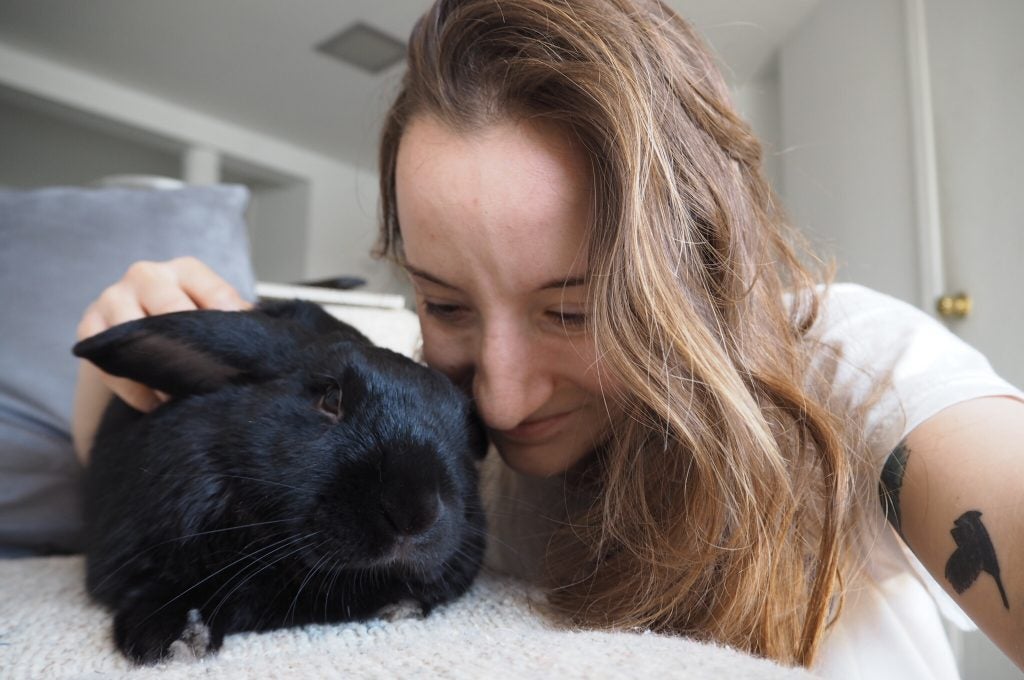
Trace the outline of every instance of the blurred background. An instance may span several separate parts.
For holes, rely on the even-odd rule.
[[[428,0],[304,0],[284,3],[271,0],[0,0],[0,186],[91,185],[111,175],[161,176],[193,184],[243,183],[253,192],[247,218],[256,274],[264,281],[293,281],[340,275],[364,278],[370,291],[403,292],[403,284],[386,266],[369,258],[376,230],[376,146],[380,121],[400,78],[404,39]],[[839,264],[838,279],[856,281],[909,301],[934,314],[987,355],[1000,373],[1023,386],[1024,203],[1019,161],[1024,157],[1024,40],[1024,1],[1009,0],[667,0],[702,32],[720,58],[738,107],[765,142],[766,170],[795,224]],[[1024,678],[1007,660],[978,634],[952,633],[965,678]]]

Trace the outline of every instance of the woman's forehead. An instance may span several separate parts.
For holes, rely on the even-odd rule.
[[[581,198],[589,200],[589,167],[582,153],[561,127],[541,121],[505,120],[471,131],[457,131],[432,117],[419,117],[411,122],[402,138],[397,159],[396,180],[399,201],[425,201],[444,208],[531,206],[539,203],[543,207],[572,209]]]
[[[581,276],[585,271],[586,230],[590,219],[590,183],[585,160],[557,129],[524,122],[505,122],[469,133],[458,133],[432,119],[421,119],[411,124],[401,144],[396,174],[397,203],[405,258],[411,266],[445,279],[488,274],[516,287],[541,286],[555,279]]]

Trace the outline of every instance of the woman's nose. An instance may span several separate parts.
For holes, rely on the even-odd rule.
[[[491,429],[506,430],[517,426],[538,410],[549,399],[551,392],[551,381],[544,376],[544,357],[537,350],[528,334],[514,329],[504,329],[489,332],[484,335],[478,350],[473,382],[473,392],[477,408],[486,425]]]

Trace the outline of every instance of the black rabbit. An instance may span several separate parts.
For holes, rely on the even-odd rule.
[[[476,461],[485,452],[485,437],[467,399],[444,376],[394,352],[374,346],[361,334],[311,303],[269,303],[249,312],[192,311],[156,316],[122,324],[77,344],[73,352],[108,372],[141,382],[174,397],[148,415],[141,414],[115,399],[103,417],[84,479],[88,592],[114,611],[114,637],[119,650],[137,662],[152,662],[177,653],[202,655],[219,648],[226,633],[372,617],[385,607],[413,602],[423,613],[465,592],[478,572],[484,547],[484,518],[477,491]]]

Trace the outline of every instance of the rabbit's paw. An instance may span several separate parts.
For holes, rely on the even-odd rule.
[[[211,630],[203,621],[200,612],[196,609],[189,609],[186,624],[179,638],[170,644],[169,655],[175,661],[192,661],[206,656],[211,650]]]
[[[383,607],[378,611],[376,616],[380,619],[390,622],[394,622],[405,619],[420,619],[424,618],[425,614],[422,604],[414,600],[406,599]]]
[[[127,657],[137,663],[150,664],[169,658],[184,660],[200,658],[217,648],[217,636],[212,636],[209,627],[205,625],[198,610],[172,611],[139,607],[119,611],[114,618],[114,632],[116,645]]]

